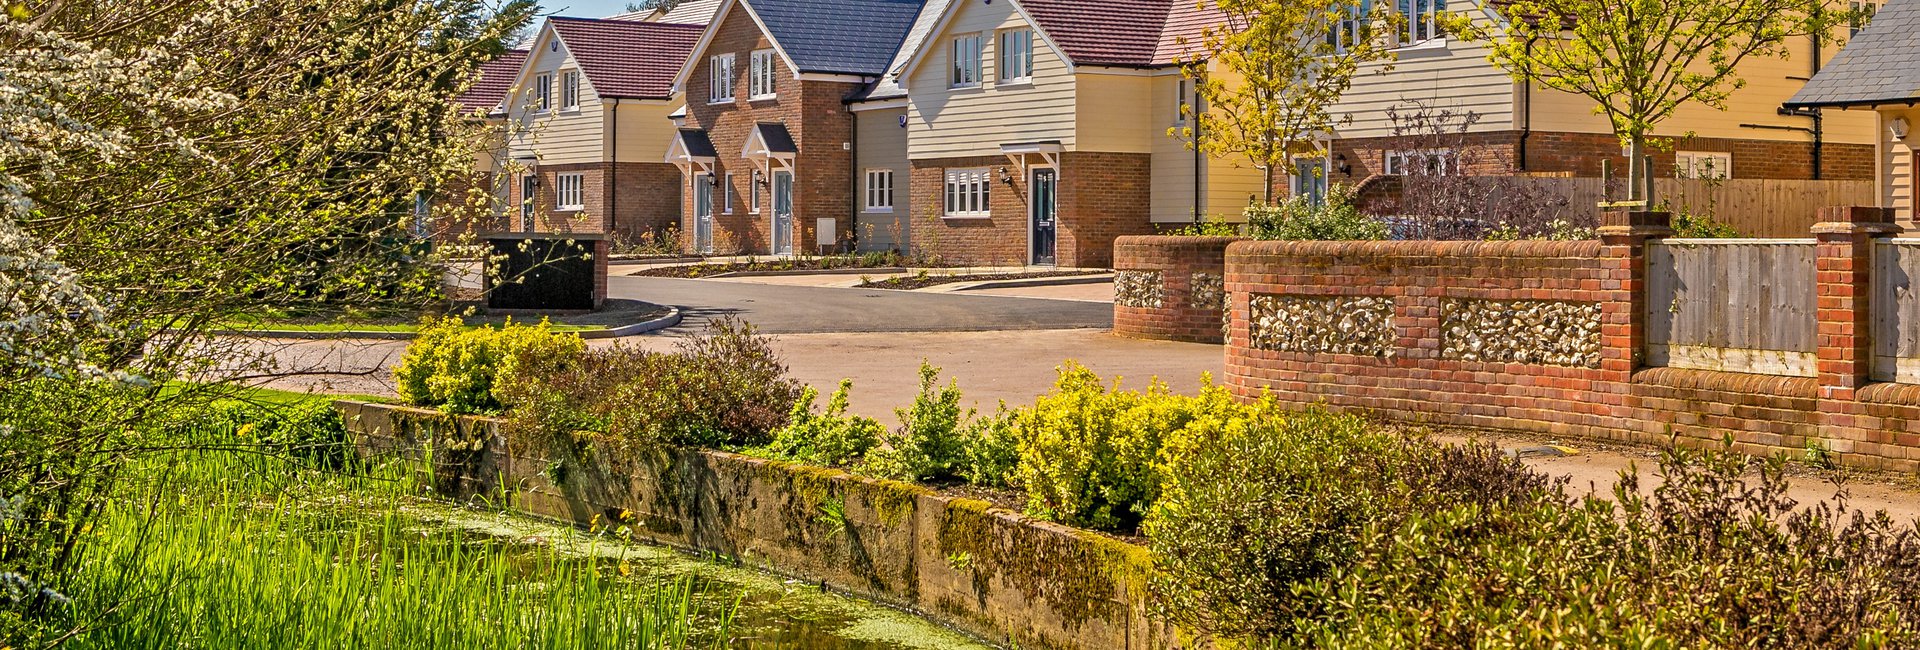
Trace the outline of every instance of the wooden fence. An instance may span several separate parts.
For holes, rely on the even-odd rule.
[[[1742,239],[1716,240],[1674,239],[1650,243],[1647,253],[1647,365],[1809,377],[1816,376],[1815,245],[1814,240]]]
[[[1871,180],[1854,181],[1734,179],[1716,181],[1662,178],[1656,179],[1655,200],[1669,202],[1673,213],[1707,214],[1719,221],[1732,225],[1743,237],[1807,237],[1821,207],[1849,205],[1879,205],[1879,200]],[[1531,182],[1542,183],[1570,199],[1570,204],[1577,208],[1596,206],[1608,197],[1604,180],[1599,178],[1531,178]],[[1616,200],[1623,197],[1624,191],[1616,186],[1614,193]]]
[[[1876,242],[1873,254],[1873,268],[1870,275],[1872,287],[1868,305],[1872,311],[1871,332],[1874,356],[1871,375],[1874,380],[1920,384],[1920,296],[1915,295],[1915,279],[1920,277],[1920,239],[1888,239]]]

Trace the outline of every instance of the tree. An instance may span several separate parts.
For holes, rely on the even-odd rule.
[[[661,10],[670,10],[682,3],[685,0],[640,0],[636,2],[629,2],[626,6],[628,12],[654,11]]]
[[[1376,26],[1392,18],[1361,0],[1215,0],[1223,20],[1203,30],[1199,51],[1182,59],[1183,74],[1195,80],[1195,101],[1182,108],[1191,126],[1170,129],[1169,134],[1188,140],[1189,146],[1211,156],[1244,156],[1263,172],[1265,204],[1273,205],[1276,174],[1291,177],[1294,156],[1325,154],[1315,139],[1330,133],[1337,122],[1329,111],[1364,67],[1383,62],[1376,72],[1389,71],[1394,56],[1377,34]]]
[[[436,299],[443,273],[439,257],[413,237],[412,196],[470,173],[484,134],[454,100],[472,81],[474,70],[532,17],[531,1],[445,0],[0,0],[0,503],[0,575],[22,584],[58,586],[88,537],[87,526],[106,499],[130,498],[128,466],[150,450],[176,448],[207,405],[250,383],[299,371],[276,365],[269,351],[226,333],[222,325],[263,309],[329,304],[366,309],[425,304]],[[44,609],[0,598],[0,646],[22,647]]]
[[[1629,200],[1649,200],[1643,194],[1650,172],[1644,163],[1651,131],[1683,105],[1695,103],[1723,110],[1730,95],[1745,85],[1737,70],[1745,59],[1789,55],[1788,40],[1811,35],[1827,35],[1850,18],[1853,12],[1824,10],[1821,0],[1519,0],[1503,9],[1510,19],[1503,28],[1471,23],[1462,16],[1451,16],[1447,24],[1469,37],[1488,40],[1491,48],[1489,58],[1517,80],[1587,97],[1596,102],[1595,113],[1605,115],[1629,154]]]

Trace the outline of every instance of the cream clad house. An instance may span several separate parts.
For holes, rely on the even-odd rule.
[[[668,232],[679,222],[679,170],[664,161],[674,127],[668,116],[681,104],[672,80],[703,31],[704,25],[555,17],[547,20],[535,37],[505,104],[509,156],[515,168],[510,184],[508,230],[520,232],[580,232],[605,234],[630,240]]]
[[[1856,35],[1843,51],[1788,102],[1789,107],[1808,109],[1842,109],[1850,113],[1870,113],[1876,129],[1874,181],[1881,206],[1895,209],[1898,222],[1910,229],[1920,225],[1920,191],[1915,191],[1920,173],[1920,0],[1893,0],[1880,8],[1870,25]]]

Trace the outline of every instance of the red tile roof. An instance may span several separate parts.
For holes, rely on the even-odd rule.
[[[491,111],[500,105],[508,93],[528,54],[525,49],[509,49],[500,56],[482,64],[472,85],[457,98],[457,102],[467,109],[484,113]]]
[[[603,97],[671,99],[673,81],[704,30],[704,26],[615,20],[552,17],[549,21],[565,46],[579,64],[595,92]]]
[[[1021,5],[1075,64],[1132,67],[1159,67],[1177,64],[1182,55],[1198,50],[1204,28],[1223,22],[1224,16],[1213,2],[1200,0],[1019,0]]]
[[[1203,34],[1207,27],[1225,24],[1226,15],[1218,9],[1216,3],[1191,0],[1172,0],[1173,4],[1158,42],[1154,57],[1154,65],[1169,65],[1179,63],[1183,57],[1198,54],[1202,48]]]

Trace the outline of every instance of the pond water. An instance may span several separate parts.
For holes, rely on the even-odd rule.
[[[730,647],[775,650],[986,650],[995,647],[908,613],[849,596],[824,591],[812,583],[785,579],[754,569],[735,566],[718,558],[704,559],[672,549],[631,541],[509,513],[469,510],[435,502],[423,502],[406,506],[403,512],[418,519],[423,543],[441,539],[448,543],[492,546],[496,550],[524,549],[531,558],[548,549],[583,560],[598,558],[600,565],[610,567],[609,579],[630,582],[636,589],[665,580],[694,576],[699,585],[695,603],[700,611],[724,611],[738,602],[729,635],[734,639]]]

